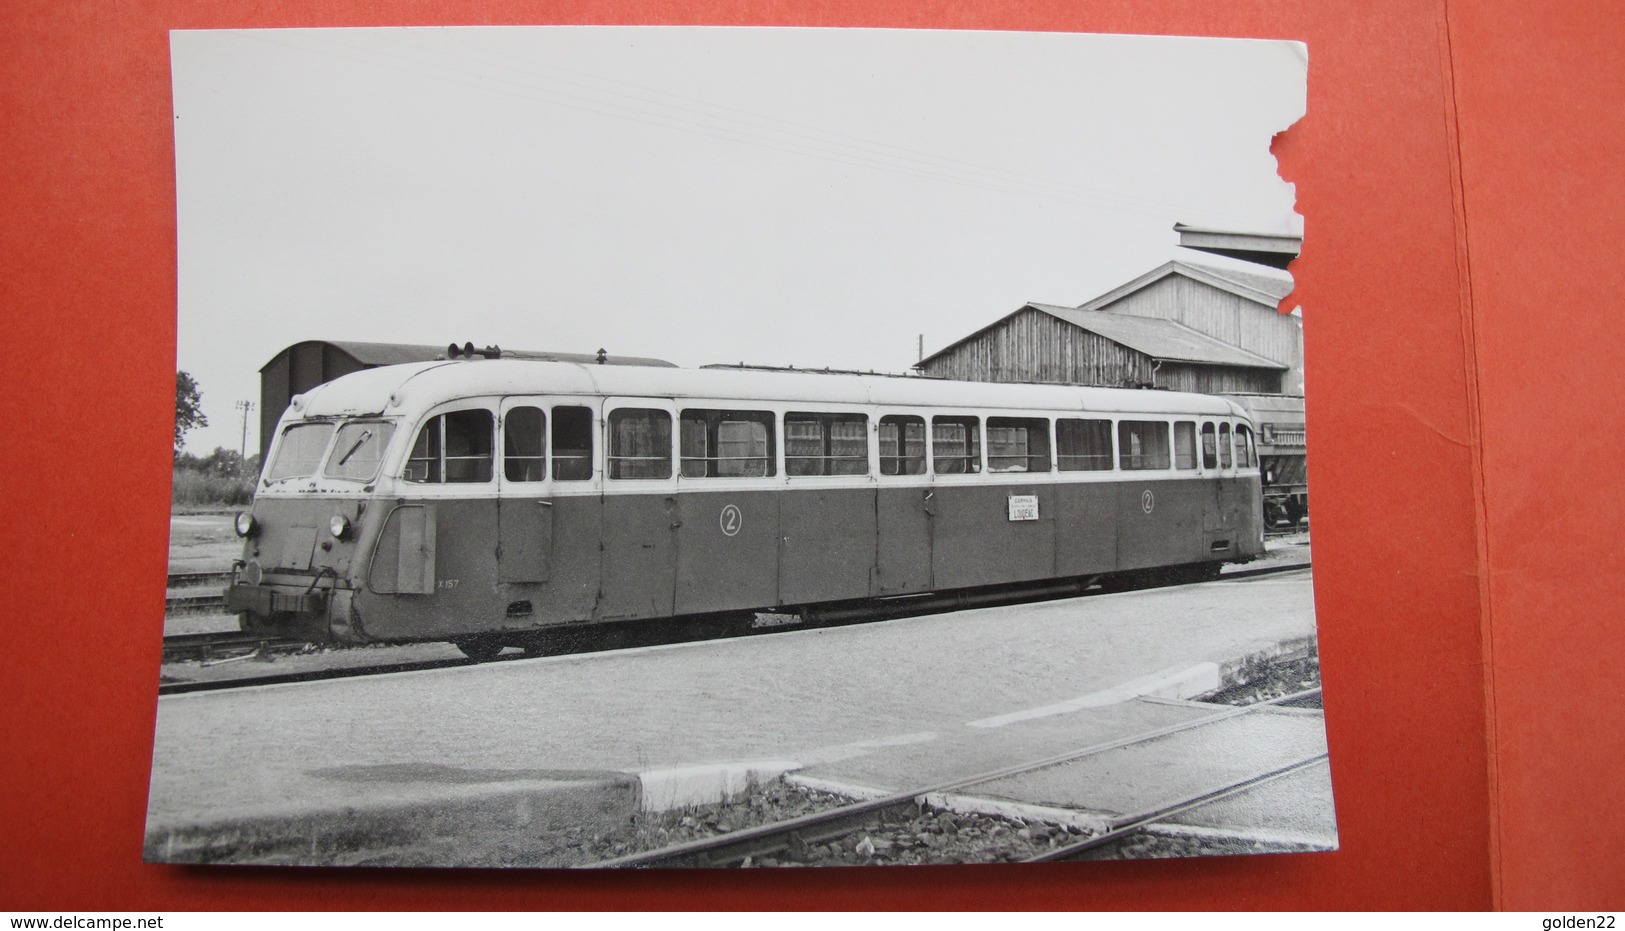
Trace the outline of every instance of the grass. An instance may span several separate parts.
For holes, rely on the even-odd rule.
[[[172,507],[225,507],[246,505],[253,500],[254,480],[219,475],[188,469],[175,468],[173,472]]]

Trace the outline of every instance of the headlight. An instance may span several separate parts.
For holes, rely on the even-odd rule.
[[[337,539],[343,539],[349,531],[350,527],[350,522],[344,515],[335,515],[330,518],[328,529],[331,535]]]
[[[247,512],[240,512],[236,515],[234,524],[236,533],[241,537],[247,537],[253,534],[257,528],[257,523],[251,513]]]

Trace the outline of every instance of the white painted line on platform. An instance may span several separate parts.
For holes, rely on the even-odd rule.
[[[886,747],[899,746],[929,742],[938,738],[939,733],[927,731],[879,738],[816,748],[802,754],[804,764],[808,766],[841,761],[865,755],[872,750]]]
[[[1085,709],[1102,707],[1141,697],[1186,698],[1216,690],[1221,686],[1219,666],[1212,662],[1202,662],[1189,666],[1176,666],[1132,680],[1123,684],[1066,701],[968,722],[966,726],[982,728],[1000,727],[1023,721],[1069,713]]]

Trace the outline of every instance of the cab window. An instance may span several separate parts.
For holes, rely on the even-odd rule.
[[[1237,425],[1235,433],[1237,444],[1238,467],[1255,468],[1259,465],[1253,433],[1247,426]]]
[[[334,431],[334,424],[323,422],[291,425],[283,434],[276,453],[265,475],[266,480],[276,480],[314,475]]]
[[[383,421],[347,423],[339,429],[333,449],[323,474],[327,477],[360,482],[370,481],[377,475],[384,450],[393,434],[394,424]]]

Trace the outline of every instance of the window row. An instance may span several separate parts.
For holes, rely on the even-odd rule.
[[[1118,420],[1082,418],[1058,418],[1028,418],[945,415],[930,418],[929,464],[926,418],[913,415],[881,416],[877,432],[880,475],[893,475],[946,474],[990,472],[1109,471],[1168,470],[1251,468],[1258,462],[1251,429],[1215,422]],[[776,475],[775,415],[764,410],[684,409],[676,420],[676,467],[682,478],[768,477]],[[560,405],[550,408],[515,406],[504,414],[502,473],[508,482],[579,481],[592,479],[593,415],[589,407]],[[416,437],[404,475],[407,481],[430,483],[475,483],[491,481],[494,467],[495,415],[484,409],[441,414],[427,422]],[[782,423],[784,470],[788,476],[862,476],[870,473],[869,417],[858,413],[787,412]],[[650,408],[618,408],[608,414],[607,477],[618,480],[670,479],[673,471],[673,418],[668,411]]]

